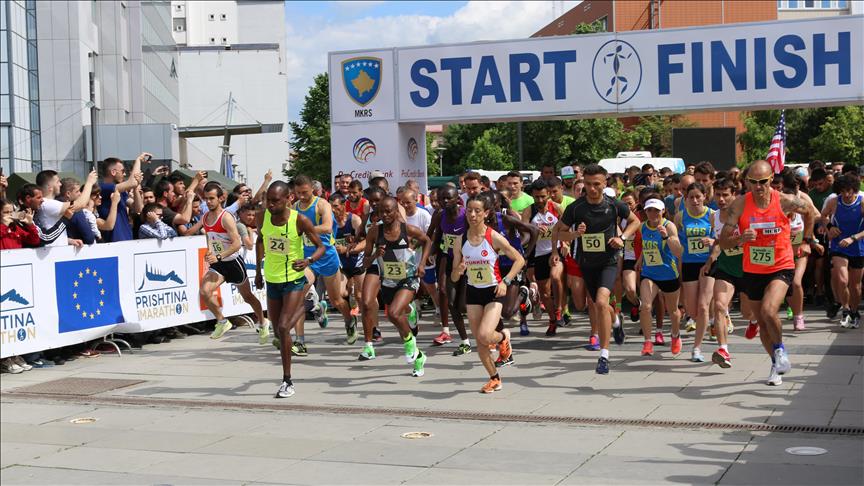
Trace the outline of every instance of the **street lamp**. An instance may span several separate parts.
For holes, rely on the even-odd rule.
[[[443,176],[443,153],[446,149],[446,148],[440,145],[434,148],[438,155],[440,171],[440,175]]]

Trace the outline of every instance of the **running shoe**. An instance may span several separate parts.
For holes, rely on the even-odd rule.
[[[662,331],[657,330],[659,331],[656,331],[654,340],[653,344],[659,346],[665,346],[665,340]]]
[[[293,341],[291,349],[292,353],[296,356],[307,356],[308,352],[307,348],[304,343],[297,341]]]
[[[522,336],[526,336],[530,335],[530,331],[526,320],[525,320],[524,316],[520,316],[520,335]]]
[[[595,369],[596,374],[608,374],[609,370],[608,359],[603,357],[599,357],[597,365]]]
[[[791,363],[786,352],[784,348],[781,347],[774,350],[775,366],[777,373],[781,375],[788,373],[791,369]]]
[[[534,283],[529,288],[529,300],[531,304],[532,309],[531,309],[534,320],[539,320],[542,316],[542,312],[543,310],[539,301],[539,293]]]
[[[373,327],[373,341],[377,342],[381,342],[383,339],[382,335],[380,331],[377,327]]]
[[[35,367],[25,361],[21,356],[14,356],[10,359],[12,359],[13,363],[17,364],[20,367],[25,371],[29,371],[33,369]]]
[[[424,376],[425,372],[424,366],[426,361],[427,357],[423,352],[419,352],[419,354],[413,362],[413,366],[412,377],[420,377]]]
[[[680,336],[671,338],[671,345],[670,350],[672,354],[676,356],[681,353],[682,347],[682,340]]]
[[[374,347],[370,344],[366,344],[360,354],[358,358],[359,361],[365,361],[372,360],[376,358]]]
[[[360,313],[359,306],[353,306],[351,310],[351,315],[356,316],[360,316]]]
[[[654,344],[649,341],[644,341],[643,346],[641,353],[642,356],[652,356],[654,351],[653,350],[653,345]]]
[[[530,292],[528,287],[524,285],[519,287],[518,300],[520,307],[525,304],[529,302]]]
[[[274,347],[278,350],[282,349],[281,348],[281,343],[279,338],[278,337],[274,337],[271,342]]]
[[[358,316],[353,316],[350,324],[346,325],[346,337],[347,335],[346,341],[348,345],[352,345],[358,340],[357,326]]]
[[[572,323],[571,325],[572,318],[569,313],[569,312],[566,308],[565,310],[561,316],[561,321],[560,325],[563,327],[571,327]]]
[[[788,306],[787,304],[786,315],[786,319],[791,321],[792,319],[793,321],[794,315],[791,306]]]
[[[500,356],[496,359],[495,363],[495,367],[498,368],[509,366],[515,364],[515,360],[513,359],[512,354],[506,359],[505,359]]]
[[[416,328],[418,320],[418,315],[417,310],[414,304],[410,302],[409,307],[408,321],[410,328]],[[412,331],[416,337],[416,332]]]
[[[639,321],[639,311],[641,303],[640,304],[632,305],[631,304],[630,315],[631,322],[635,322]]]
[[[860,324],[860,316],[859,312],[856,311],[851,314],[851,319],[850,328],[853,329],[858,329]]]
[[[709,341],[712,342],[716,342],[717,339],[715,329],[713,325],[711,325],[710,328],[710,332],[708,338]]]
[[[612,332],[614,340],[617,345],[621,345],[625,343],[626,335],[623,324],[619,323],[618,327],[613,327]]]
[[[492,393],[496,391],[500,391],[502,388],[501,378],[491,378],[481,389],[481,393],[488,394]]]
[[[457,348],[452,354],[454,356],[458,356],[465,355],[471,353],[472,350],[470,344],[460,343]]]
[[[745,338],[749,340],[754,339],[758,335],[759,331],[758,322],[754,321],[749,321],[747,328],[745,332]]]
[[[418,358],[419,352],[416,342],[416,339],[412,334],[407,341],[403,341],[404,352],[405,356],[406,362],[410,364],[414,362]]]
[[[731,335],[733,334],[735,329],[734,325],[731,320],[732,319],[728,317],[728,313],[727,315],[728,322],[727,327],[727,335]]]
[[[224,319],[216,323],[214,330],[210,337],[212,339],[218,339],[222,337],[226,332],[230,330],[234,326],[226,319]]]
[[[2,364],[0,364],[0,370],[4,373],[17,374],[21,373],[25,371],[21,366],[16,363],[10,358],[2,359]]]
[[[503,357],[506,360],[512,357],[512,348],[511,343],[509,337],[509,332],[504,333],[504,338],[498,345],[499,353],[499,357]]]
[[[437,337],[433,339],[433,345],[439,346],[453,342],[449,333],[443,330]]]
[[[806,330],[806,327],[803,315],[799,315],[794,317],[794,323],[793,327],[795,331],[802,331]]]
[[[691,362],[701,363],[705,361],[705,359],[701,352],[698,348],[694,348],[691,353]]]
[[[840,327],[843,328],[847,328],[851,327],[851,314],[849,310],[844,308],[842,311],[840,323]]]
[[[724,369],[727,369],[731,367],[731,355],[724,348],[720,348],[712,353],[712,362]]]
[[[326,301],[319,301],[317,309],[313,308],[313,315],[321,328],[326,328],[329,323],[329,319],[327,315],[328,305]]]
[[[274,398],[289,398],[295,394],[295,389],[293,384],[289,384],[285,381],[283,381],[280,386]]]
[[[258,337],[259,345],[266,345],[270,339],[270,335],[271,335],[270,331],[271,325],[269,320],[265,318],[263,323],[260,324],[258,330]]]
[[[584,349],[591,351],[598,351],[600,350],[600,346],[599,339],[598,337],[592,335],[589,339],[589,343],[584,346]]]
[[[767,380],[767,385],[772,386],[778,386],[782,385],[782,379],[781,375],[777,372],[776,366],[772,365],[771,370],[769,376]]]
[[[687,332],[692,332],[696,330],[696,324],[694,320],[690,317],[688,316],[687,315],[685,328]]]
[[[546,331],[546,336],[548,337],[552,337],[556,336],[557,332],[557,324],[554,322],[550,322],[548,327]]]
[[[836,303],[830,303],[826,308],[826,317],[829,319],[834,319],[837,315],[841,308],[840,304]]]

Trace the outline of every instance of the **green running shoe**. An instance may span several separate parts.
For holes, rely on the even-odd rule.
[[[417,311],[414,304],[410,302],[409,307],[408,323],[411,328],[415,328],[417,324],[418,320],[418,316]]]
[[[412,377],[420,377],[424,376],[425,372],[424,367],[427,357],[424,353],[420,352],[418,357],[414,361],[413,366]]]
[[[416,339],[412,334],[408,340],[403,342],[405,354],[405,358],[407,363],[413,363],[417,358],[419,354],[419,351],[416,344]]]
[[[359,361],[363,361],[374,360],[376,356],[375,357],[375,352],[374,347],[370,344],[366,344],[360,354],[358,358]]]
[[[264,321],[259,327],[258,331],[259,345],[266,345],[269,340],[270,336],[270,328],[271,326],[269,320],[264,319]]]
[[[356,342],[358,338],[357,327],[357,316],[353,316],[350,324],[346,325],[346,333],[347,337],[346,341],[348,345],[352,345]]]
[[[213,332],[210,337],[212,339],[218,339],[224,336],[225,333],[230,330],[234,326],[226,319],[217,322]]]
[[[457,349],[453,352],[453,356],[459,356],[463,355],[468,354],[472,351],[471,346],[468,344],[463,343],[458,345]]]
[[[278,337],[274,337],[271,342],[274,347],[278,350],[281,350],[281,342],[279,338]]]
[[[296,341],[292,343],[291,351],[293,355],[300,356],[308,356],[308,351],[304,343],[298,342],[300,341]]]
[[[790,306],[787,305],[786,319],[791,321],[792,320],[794,319],[793,311]]]

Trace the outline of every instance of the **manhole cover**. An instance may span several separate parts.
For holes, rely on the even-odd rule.
[[[64,378],[14,389],[9,393],[21,393],[54,395],[87,396],[94,395],[117,389],[139,384],[145,380],[115,379],[79,378]]]
[[[90,424],[95,422],[99,419],[91,417],[83,417],[81,418],[75,418],[71,420],[70,419],[70,423],[75,424]]]
[[[428,432],[408,432],[401,435],[402,438],[409,439],[422,439],[429,438],[433,436],[433,434]]]
[[[828,452],[826,449],[817,447],[802,446],[800,447],[792,447],[785,450],[789,454],[801,456],[815,456],[822,455]]]

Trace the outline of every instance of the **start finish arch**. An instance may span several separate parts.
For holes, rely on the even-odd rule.
[[[739,110],[864,104],[864,15],[816,19],[740,24],[670,30],[640,31],[460,44],[338,52],[329,53],[332,174],[348,173],[365,180],[373,170],[383,171],[395,186],[412,177],[426,190],[425,124],[435,123],[488,122],[622,116],[714,110]]]

